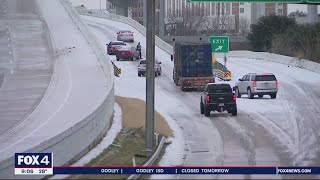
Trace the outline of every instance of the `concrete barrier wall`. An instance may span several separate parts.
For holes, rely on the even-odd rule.
[[[145,36],[146,36],[146,28],[143,26],[138,22],[130,18],[114,14],[110,13],[101,13],[93,11],[92,13],[80,13],[83,15],[91,16],[95,17],[104,18],[120,22],[130,25],[138,31]],[[173,52],[173,47],[169,44],[164,41],[157,36],[156,37],[155,42],[157,46],[166,52],[170,54],[174,53]]]
[[[241,57],[246,58],[259,59],[274,62],[283,64],[297,67],[318,73],[320,74],[320,64],[308,60],[295,58],[296,57],[291,57],[272,53],[264,52],[241,51],[240,51],[230,51],[227,55],[227,57]],[[221,58],[223,57],[223,54],[217,54],[219,53],[215,54],[216,57]]]
[[[60,0],[60,1],[80,30],[94,51],[99,60],[100,64],[103,69],[109,86],[106,88],[107,94],[102,104],[91,114],[81,121],[55,137],[41,143],[37,146],[26,151],[27,152],[48,152],[53,153],[53,162],[54,166],[70,165],[71,164],[79,159],[94,147],[101,140],[108,130],[111,124],[115,99],[114,94],[114,75],[113,68],[104,50],[91,31],[90,31],[70,4],[68,0]],[[45,177],[43,176],[14,176],[14,156],[0,162],[0,179],[37,179]],[[59,68],[57,64],[55,68]]]

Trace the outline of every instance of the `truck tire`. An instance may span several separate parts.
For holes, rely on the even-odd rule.
[[[134,61],[134,57],[133,58],[132,56],[131,61]]]
[[[200,110],[201,114],[204,114],[204,106],[202,102],[200,102]]]
[[[175,82],[176,86],[180,86],[179,85],[175,77],[173,75],[174,84]]]
[[[270,94],[270,96],[273,100],[274,98],[275,100],[277,93],[273,93],[275,94]]]
[[[253,99],[254,95],[253,96],[252,92],[250,88],[248,88],[247,93],[248,93],[248,97],[249,99]]]
[[[237,97],[237,98],[241,98],[241,95],[237,86],[236,89],[235,93]]]
[[[181,92],[182,91],[185,91],[185,89],[181,80],[179,80],[179,83],[178,83],[180,87]]]
[[[138,74],[139,78],[141,75],[141,73],[139,71]]]
[[[236,109],[231,113],[232,115],[233,116],[237,116],[237,109]]]
[[[263,95],[261,94],[258,95],[259,98],[263,98]]]
[[[205,105],[204,107],[204,113],[206,117],[210,117],[210,112],[209,107],[208,109]]]
[[[185,91],[185,89],[183,85],[181,83],[180,85],[180,89],[181,91]]]
[[[116,57],[116,61],[119,61],[121,59],[117,58]]]

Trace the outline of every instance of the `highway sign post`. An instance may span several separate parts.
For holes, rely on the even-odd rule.
[[[227,36],[210,36],[209,39],[210,44],[211,42],[212,52],[213,53],[228,53],[229,51],[229,37]]]

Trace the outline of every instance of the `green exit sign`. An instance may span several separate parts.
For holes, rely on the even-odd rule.
[[[296,3],[307,2],[305,3],[312,2],[319,2],[320,0],[188,0],[188,2],[268,2],[266,3],[274,2],[291,3]]]
[[[227,36],[210,36],[209,39],[210,44],[211,42],[212,52],[215,53],[228,53],[229,51],[229,37]]]

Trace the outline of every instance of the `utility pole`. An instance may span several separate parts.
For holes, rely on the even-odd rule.
[[[148,0],[143,6],[147,8],[146,10],[147,12],[144,16],[146,15],[146,39],[147,37],[146,46],[146,60],[147,58],[146,65],[146,131],[145,144],[146,142],[145,150],[150,151],[153,149],[154,143],[154,100],[155,78],[155,74],[154,70],[155,60],[155,0]]]
[[[162,38],[165,36],[165,30],[164,17],[165,9],[164,11],[165,7],[164,9],[165,5],[165,0],[160,0],[159,4],[160,2],[159,13],[158,20],[159,24],[158,22],[159,33],[159,37]]]
[[[148,0],[143,0],[143,26],[146,27],[148,26],[146,25],[147,23],[147,4]]]

